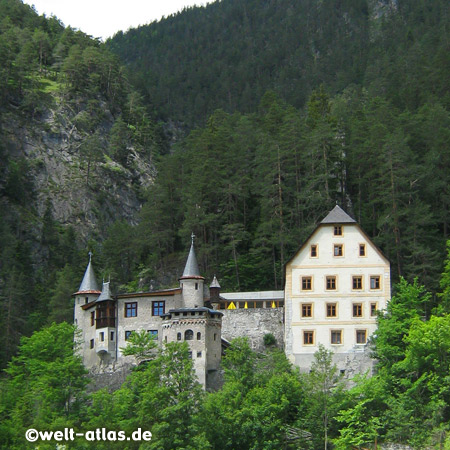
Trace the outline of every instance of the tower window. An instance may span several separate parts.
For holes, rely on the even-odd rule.
[[[129,303],[125,303],[125,317],[137,317],[137,302],[131,302]]]
[[[104,336],[105,338],[104,333],[105,332],[100,332],[100,341],[103,342],[104,342]]]
[[[87,297],[85,297],[85,304],[88,304],[89,302],[89,298]]]
[[[91,314],[91,326],[94,326],[95,322],[95,311],[92,311]]]
[[[164,314],[165,310],[165,302],[163,301],[153,301],[152,304],[152,315],[155,316],[160,316]]]
[[[202,357],[202,353],[203,352],[199,351],[197,353],[197,358],[201,358]]]
[[[214,335],[214,341],[216,341],[217,334],[215,332]]]
[[[180,341],[181,341],[182,337],[181,333],[179,331],[177,334],[177,340]]]
[[[91,339],[90,342],[90,349],[93,349],[94,347],[94,339]]]
[[[199,283],[195,283],[195,290],[198,290],[199,285],[197,284]]]
[[[197,332],[197,340],[201,340],[201,332]]]
[[[185,340],[193,340],[194,334],[192,330],[186,330],[184,336]]]
[[[110,340],[113,341],[114,341],[114,331],[111,331],[110,334]]]

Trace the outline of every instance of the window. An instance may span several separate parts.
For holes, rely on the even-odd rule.
[[[334,235],[337,236],[342,236],[343,234],[343,230],[341,225],[338,225],[334,226]]]
[[[217,335],[218,334],[214,333],[214,341],[216,341]]]
[[[127,330],[129,331],[125,331],[125,340],[128,340],[133,332],[133,330]]]
[[[193,340],[193,338],[194,334],[192,330],[186,330],[184,336],[185,340]]]
[[[177,340],[180,341],[181,341],[182,337],[181,333],[179,331],[177,334]]]
[[[318,251],[317,251],[318,249],[316,244],[314,244],[310,246],[310,257],[312,257],[314,258],[318,256]]]
[[[197,340],[201,340],[201,332],[197,332]]]
[[[356,343],[359,344],[366,344],[367,340],[367,331],[365,330],[356,330]]]
[[[192,351],[189,351],[188,354],[188,358],[191,359],[192,359]]]
[[[340,257],[343,256],[343,245],[341,244],[335,244],[334,247],[334,256]]]
[[[110,334],[110,340],[113,341],[114,341],[114,331],[111,331]]]
[[[370,313],[371,317],[373,317],[377,315],[377,309],[378,311],[377,304],[378,303],[371,303],[370,306]]]
[[[331,344],[337,345],[342,344],[342,330],[331,330]]]
[[[327,303],[326,308],[326,316],[329,317],[337,317],[337,304],[335,303]]]
[[[304,345],[313,345],[314,343],[314,331],[304,331],[303,334],[303,341]]]
[[[93,349],[94,347],[94,339],[91,339],[90,342],[90,349]]]
[[[152,315],[155,316],[160,316],[164,314],[165,310],[165,302],[163,301],[153,301],[152,304]]]
[[[195,290],[198,290],[199,284],[197,283],[195,283]]]
[[[334,276],[327,276],[326,279],[326,290],[336,290],[336,277]]]
[[[89,302],[89,298],[87,297],[85,297],[85,304],[88,304]]]
[[[154,337],[155,340],[159,339],[158,338],[158,330],[148,330],[149,335]]]
[[[371,276],[370,279],[370,289],[375,290],[379,290],[380,288],[380,276]]]
[[[103,342],[104,342],[104,336],[105,338],[104,333],[105,332],[100,332],[100,341]]]
[[[353,306],[353,317],[362,317],[362,304],[360,303],[354,303]]]
[[[359,247],[359,256],[363,257],[366,256],[366,248],[365,244],[360,244]]]
[[[312,288],[312,277],[310,276],[305,276],[307,277],[302,277],[302,290],[311,290]]]
[[[302,317],[312,317],[312,304],[310,303],[305,303],[301,305],[301,309]]]
[[[137,317],[137,302],[132,302],[130,303],[125,303],[125,317]]]
[[[353,290],[362,290],[362,276],[353,276],[352,279],[352,286]]]
[[[91,326],[94,326],[95,322],[95,311],[92,311],[91,314]]]
[[[202,353],[203,352],[199,351],[197,353],[197,358],[201,358],[202,357]]]

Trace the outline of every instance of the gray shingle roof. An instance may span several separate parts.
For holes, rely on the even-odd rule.
[[[221,287],[216,277],[216,276],[215,274],[212,282],[210,286],[210,288],[219,288]]]
[[[78,292],[82,293],[83,292],[96,291],[100,292],[99,289],[91,262],[91,254],[90,257],[89,262],[87,267],[82,281],[79,288]]]
[[[109,300],[113,300],[112,299],[110,291],[110,283],[109,281],[107,282],[103,282],[102,291],[99,297],[96,301],[96,302],[100,302]]]
[[[322,224],[339,223],[337,224],[350,223],[356,223],[356,221],[352,218],[341,208],[337,205],[336,205],[320,223]]]
[[[192,243],[184,271],[182,277],[182,278],[187,277],[198,277],[202,276],[200,274],[198,265],[194,249],[194,244]]]

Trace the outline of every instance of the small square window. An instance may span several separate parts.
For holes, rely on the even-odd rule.
[[[326,313],[327,317],[337,317],[337,304],[335,303],[327,303],[326,308]]]
[[[365,244],[360,244],[359,247],[359,256],[363,257],[366,256],[366,248]]]
[[[202,357],[202,353],[203,352],[199,351],[197,353],[197,358],[201,358]]]
[[[304,345],[313,345],[314,343],[314,332],[312,331],[304,331],[303,334],[303,341]]]
[[[378,311],[377,304],[378,303],[371,303],[370,306],[370,311],[371,317],[373,317],[377,315],[377,309]]]
[[[365,330],[356,330],[356,343],[359,344],[366,344],[367,340],[367,331]]]
[[[155,340],[159,339],[158,338],[158,330],[148,330],[149,335],[154,337]]]
[[[129,331],[125,331],[125,340],[128,340],[133,332],[133,330],[127,330]]]
[[[362,304],[360,303],[354,303],[353,306],[353,317],[362,317]]]
[[[312,277],[308,276],[306,277],[302,277],[302,290],[312,290]]]
[[[152,304],[152,315],[155,316],[160,316],[164,314],[165,310],[165,302],[163,301],[153,301]]]
[[[335,226],[334,227],[334,235],[337,236],[341,236],[343,235],[343,231],[342,226],[338,225],[337,225]]]
[[[336,290],[336,277],[334,276],[327,276],[326,279],[326,290]]]
[[[334,247],[334,256],[340,257],[343,256],[343,245],[341,244],[335,244]]]
[[[310,246],[310,257],[313,257],[314,258],[318,256],[317,247],[317,246],[318,245],[314,244]]]
[[[331,330],[331,344],[337,345],[342,344],[342,330]]]
[[[301,305],[302,318],[303,317],[312,317],[312,304],[310,303],[305,303]]]
[[[352,279],[352,286],[353,290],[362,290],[362,285],[363,287],[362,280],[362,276],[353,276]]]
[[[137,302],[131,302],[129,303],[125,303],[125,317],[137,317]]]
[[[370,289],[375,290],[379,290],[380,288],[380,276],[371,276],[370,279]]]

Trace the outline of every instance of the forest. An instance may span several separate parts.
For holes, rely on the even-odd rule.
[[[100,426],[104,417],[128,431],[141,422],[159,437],[147,448],[323,448],[326,435],[330,448],[352,448],[382,440],[448,448],[448,328],[450,270],[446,244],[449,238],[450,181],[449,4],[442,0],[355,1],[223,0],[204,7],[191,8],[157,22],[121,33],[104,43],[61,23],[56,17],[42,17],[19,0],[0,0],[0,331],[1,405],[0,436],[2,448],[24,448],[23,430],[29,427]],[[77,289],[87,262],[87,251],[93,251],[96,272],[111,278],[115,293],[176,286],[193,231],[197,237],[196,249],[202,273],[209,281],[216,273],[224,291],[284,289],[284,265],[336,202],[352,215],[390,261],[395,294],[385,315],[379,317],[379,331],[372,344],[378,364],[377,375],[345,390],[324,351],[317,355],[317,371],[301,377],[274,348],[261,355],[252,353],[245,342],[237,342],[224,363],[226,383],[219,393],[199,392],[183,348],[168,348],[146,366],[134,372],[127,383],[115,393],[87,393],[85,372],[69,349],[73,313],[72,294]],[[56,182],[41,188],[41,177],[51,175],[52,167],[28,156],[20,145],[25,128],[36,146],[42,146],[42,137],[58,146],[63,137],[49,118],[58,116],[67,136],[76,135],[76,146],[70,147],[70,159],[76,161],[73,192],[62,192]],[[187,388],[180,393],[162,377],[175,353],[180,360]],[[65,218],[61,197],[90,196],[86,214]],[[135,208],[126,212],[120,195],[112,203],[107,190],[126,182],[135,199]],[[167,429],[175,422],[177,431],[168,441]],[[329,419],[321,416],[324,403],[329,406]],[[49,356],[34,353],[43,344]],[[145,379],[162,380],[147,387]],[[146,161],[145,170],[135,161]]]

